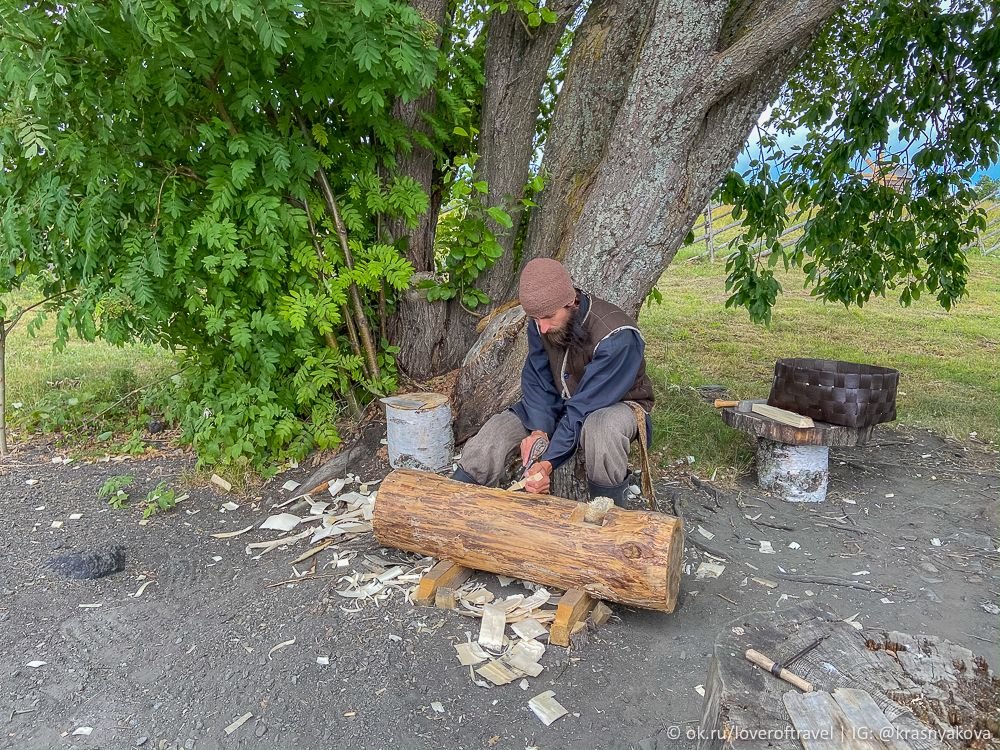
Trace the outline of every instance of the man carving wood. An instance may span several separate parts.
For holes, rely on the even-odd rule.
[[[638,421],[630,403],[639,405],[645,415],[646,438],[652,433],[649,413],[654,403],[652,385],[645,372],[644,341],[634,320],[617,306],[576,288],[563,265],[553,259],[530,260],[519,278],[519,298],[528,318],[528,355],[521,374],[522,398],[509,409],[492,417],[465,446],[461,462],[452,478],[475,484],[498,486],[505,478],[506,463],[510,454],[519,448],[523,465],[528,463],[535,442],[544,437],[550,444],[527,471],[526,491],[547,494],[552,472],[572,457],[579,446],[584,452],[590,497],[608,497],[622,506],[627,492],[628,456],[631,441],[638,436]]]

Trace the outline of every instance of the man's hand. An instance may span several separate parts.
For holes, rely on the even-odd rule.
[[[530,493],[541,494],[548,494],[550,487],[550,477],[553,470],[552,465],[549,461],[542,461],[534,464],[528,471],[528,475],[526,479],[525,490]]]
[[[528,463],[532,447],[538,439],[548,439],[548,435],[540,430],[534,430],[526,437],[521,441],[520,445],[521,465],[525,467]]]

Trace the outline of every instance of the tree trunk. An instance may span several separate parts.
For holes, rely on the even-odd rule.
[[[513,229],[505,230],[490,219],[491,229],[496,233],[504,254],[476,283],[490,298],[494,308],[507,302],[512,297],[517,266],[514,256],[514,246],[523,208],[520,202],[528,177],[537,119],[540,109],[540,96],[557,44],[581,0],[560,0],[547,6],[559,16],[557,21],[529,30],[519,12],[494,13],[488,21],[485,66],[486,84],[484,89],[479,140],[478,176],[488,183],[488,206],[505,206],[513,221]]]
[[[722,0],[699,3],[658,0],[648,27],[641,12],[631,13],[627,4],[609,0],[595,3],[574,42],[556,115],[549,133],[543,167],[551,176],[530,224],[524,257],[553,256],[564,260],[578,286],[590,290],[634,315],[677,251],[700,212],[735,159],[765,107],[776,98],[784,81],[808,49],[812,37],[843,0],[804,0],[800,2],[737,2],[731,10]],[[472,351],[490,350],[488,360],[504,365],[490,375],[489,394],[515,393],[518,374],[516,337],[498,337],[488,327]],[[460,425],[488,417],[508,404],[488,402],[488,394],[464,395],[481,384],[476,366],[459,379],[459,405],[472,404],[486,416],[458,414]],[[579,126],[582,117],[612,126],[589,128]]]
[[[683,531],[680,519],[657,513],[610,508],[601,521],[589,522],[584,517],[589,506],[552,496],[518,493],[455,482],[433,474],[401,469],[390,473],[381,484],[373,522],[375,536],[380,544],[449,560],[470,568],[506,575],[564,589],[578,588],[597,598],[670,613],[676,607],[683,553]]]

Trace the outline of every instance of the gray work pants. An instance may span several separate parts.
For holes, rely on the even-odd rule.
[[[637,423],[635,412],[624,402],[609,407],[597,410],[587,417],[582,428],[581,443],[584,452],[587,477],[593,483],[608,487],[616,486],[626,480],[630,443],[637,435]],[[463,451],[460,465],[479,485],[500,486],[507,482],[506,467],[512,456],[518,454],[520,442],[529,434],[514,411],[506,410],[490,418],[476,435],[468,440]]]

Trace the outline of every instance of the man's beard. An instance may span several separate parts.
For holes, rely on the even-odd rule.
[[[580,350],[584,348],[588,340],[588,333],[583,323],[583,317],[578,306],[573,312],[571,317],[560,330],[542,334],[544,338],[553,348],[560,349]]]

